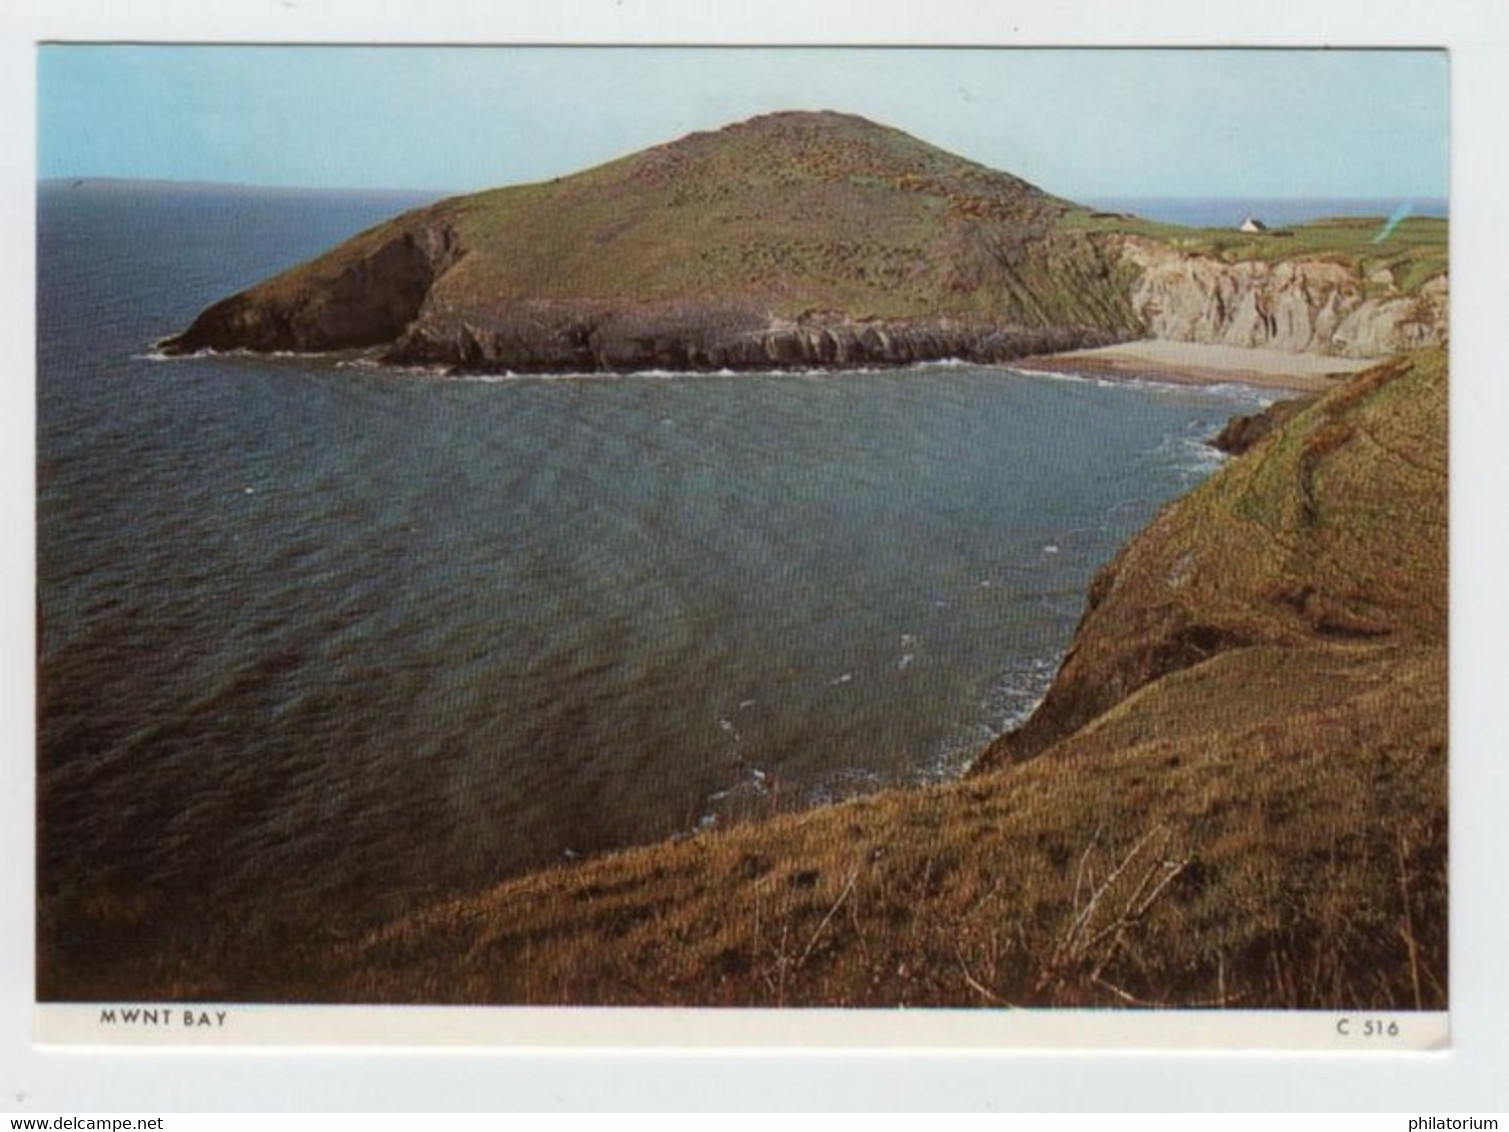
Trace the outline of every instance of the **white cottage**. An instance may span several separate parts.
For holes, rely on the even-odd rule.
[[[1267,226],[1261,220],[1251,216],[1247,216],[1240,226],[1239,231],[1246,233],[1258,233],[1267,231]]]

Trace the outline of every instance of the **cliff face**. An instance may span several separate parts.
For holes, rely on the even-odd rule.
[[[380,345],[399,337],[418,315],[436,280],[461,256],[456,231],[441,218],[422,211],[372,229],[302,269],[216,303],[201,313],[186,331],[160,344],[167,354],[184,354],[206,349],[229,350],[319,352]]]
[[[1448,283],[1445,274],[1430,279],[1413,295],[1402,292],[1386,268],[1364,278],[1342,262],[1311,258],[1226,262],[1212,255],[1192,254],[1150,239],[1128,237],[1123,254],[1134,275],[1130,296],[1132,308],[1149,335],[1154,338],[1356,357],[1382,357],[1443,344],[1447,332]]]
[[[1419,646],[1444,648],[1447,616],[1446,361],[1438,349],[1378,366],[1297,412],[1200,488],[1167,508],[1097,576],[1074,641],[1044,702],[1023,727],[992,744],[976,765],[982,772],[1035,756],[1100,719],[1157,681],[1222,655],[1260,646],[1382,651]]]
[[[1123,340],[1126,335],[1092,327],[995,327],[953,318],[857,319],[840,312],[808,312],[793,318],[775,316],[754,306],[713,302],[561,301],[519,301],[495,312],[477,308],[466,315],[430,311],[413,322],[382,358],[390,363],[444,365],[455,371],[626,372],[641,370],[771,370],[792,368],[895,366],[947,357],[981,363],[1001,362],[1035,353],[1098,347]]]

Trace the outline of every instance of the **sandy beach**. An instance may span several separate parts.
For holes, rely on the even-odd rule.
[[[1309,392],[1328,390],[1347,377],[1377,364],[1377,359],[1358,359],[1250,348],[1159,340],[1141,340],[1098,349],[1029,357],[1012,364],[1016,368],[1110,378],[1145,379],[1193,384],[1240,383],[1259,387]]]

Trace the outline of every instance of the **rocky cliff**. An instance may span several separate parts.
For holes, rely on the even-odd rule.
[[[422,211],[372,229],[304,267],[216,303],[199,315],[187,330],[160,343],[165,354],[185,354],[207,349],[230,350],[320,352],[372,346],[400,338],[416,319],[436,282],[462,254],[455,227]]]
[[[1154,338],[1357,357],[1382,357],[1443,344],[1447,327],[1448,285],[1445,273],[1432,276],[1412,294],[1403,291],[1388,268],[1376,268],[1365,276],[1347,262],[1305,256],[1275,261],[1256,259],[1231,262],[1210,254],[1192,253],[1166,243],[1135,236],[1126,238],[1122,256],[1132,270],[1131,307],[1149,336]]]
[[[996,326],[953,318],[854,318],[842,312],[808,311],[790,319],[750,305],[684,301],[649,303],[631,300],[524,300],[495,311],[477,309],[464,314],[432,312],[414,321],[381,358],[390,363],[446,366],[453,371],[586,372],[629,372],[641,370],[768,370],[832,367],[895,366],[946,358],[982,363],[1002,362],[1032,354],[1109,345],[1126,337],[1111,330],[1082,326]]]

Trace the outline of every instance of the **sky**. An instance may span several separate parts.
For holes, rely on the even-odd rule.
[[[295,47],[51,44],[38,48],[38,172],[44,177],[121,177],[317,187],[471,190],[563,175],[689,133],[783,108],[856,112],[1070,198],[1174,196],[1435,198],[1447,196],[1448,65],[1445,51],[747,48]]]

